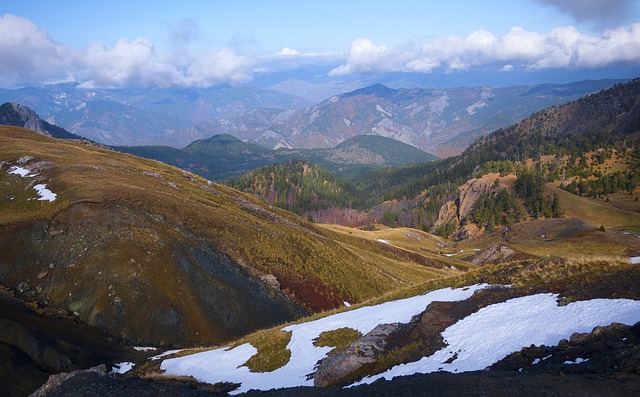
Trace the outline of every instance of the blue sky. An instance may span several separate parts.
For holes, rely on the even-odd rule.
[[[326,79],[344,79],[359,75],[373,76],[394,73],[422,76],[439,73],[451,75],[489,69],[497,73],[596,70],[628,70],[632,75],[640,70],[640,2],[632,0],[470,0],[451,1],[401,0],[385,2],[335,0],[313,1],[191,1],[165,2],[112,0],[107,2],[33,0],[29,1],[4,1],[0,6],[0,88],[71,81],[92,87],[168,86],[209,86],[223,83],[250,82],[259,76],[319,68]]]

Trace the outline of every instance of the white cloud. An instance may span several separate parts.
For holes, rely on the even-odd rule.
[[[283,48],[275,55],[284,56],[289,56],[300,55],[300,52],[295,49],[294,49],[286,47],[284,48]]]
[[[555,68],[589,68],[604,67],[624,63],[640,66],[640,24],[605,31],[599,36],[581,34],[575,27],[563,27],[554,29],[545,34],[525,30],[516,26],[500,38],[485,30],[478,30],[464,37],[454,35],[430,38],[419,45],[396,47],[377,46],[367,39],[358,39],[352,45],[346,63],[332,70],[330,75],[340,75],[363,72],[387,72],[400,71],[422,73],[428,73],[439,68],[449,72],[469,69],[475,66],[496,65],[503,65],[502,70],[512,70],[517,66],[532,70]]]
[[[52,80],[65,80],[68,76],[66,71],[60,69],[65,63],[64,59],[69,55],[66,48],[50,39],[47,34],[31,21],[27,19],[9,14],[0,15],[0,75],[0,83],[11,85],[18,85],[30,82],[35,79],[39,79],[43,81]]]
[[[251,79],[250,71],[255,62],[251,58],[237,54],[234,50],[228,49],[223,49],[217,52],[205,54],[193,58],[193,62],[188,69],[186,76],[186,81],[187,85],[204,87],[226,82],[243,82]]]
[[[367,39],[360,38],[353,41],[351,45],[348,58],[347,63],[332,70],[329,74],[331,76],[337,76],[355,73],[381,72],[398,69],[401,65],[400,58],[402,54],[383,45],[379,46]]]
[[[0,19],[0,86],[9,87],[68,81],[75,81],[86,87],[185,86],[205,87],[228,82],[243,82],[251,79],[255,73],[291,70],[312,65],[333,68],[328,75],[337,76],[360,73],[381,73],[397,71],[427,73],[440,69],[451,73],[476,67],[491,66],[497,70],[567,68],[593,68],[621,65],[640,67],[640,23],[608,30],[598,35],[587,35],[570,26],[553,29],[545,34],[515,27],[500,37],[486,30],[477,30],[466,36],[455,35],[432,37],[421,41],[415,40],[397,45],[381,45],[363,37],[353,41],[347,54],[337,54],[331,51],[315,52],[285,47],[277,53],[262,57],[248,56],[229,48],[195,54],[187,47],[199,35],[197,20],[185,19],[172,26],[169,32],[172,45],[166,53],[158,53],[148,38],[122,39],[113,45],[98,42],[84,49],[70,48],[51,39],[48,34],[28,19],[4,13]]]
[[[148,38],[138,38],[131,41],[122,38],[112,47],[98,41],[85,49],[73,49],[55,42],[41,29],[30,20],[9,14],[0,15],[0,85],[7,87],[25,85],[37,85],[49,82],[74,81],[85,87],[169,86],[207,86],[228,82],[239,82],[251,79],[251,70],[255,62],[249,57],[241,55],[230,49],[224,49],[197,55],[172,52],[162,55],[156,53],[153,43]],[[171,30],[172,42],[187,43],[197,35],[197,26],[190,20],[183,20]]]

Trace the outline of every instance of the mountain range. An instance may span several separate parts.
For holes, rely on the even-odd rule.
[[[444,378],[436,374],[418,382],[416,363],[426,363],[430,371],[472,371],[456,380],[472,379],[470,391],[500,378],[511,395],[537,387],[568,391],[598,377],[592,388],[627,394],[639,384],[637,338],[640,244],[639,176],[640,80],[633,80],[564,105],[542,110],[512,126],[500,128],[466,148],[461,155],[433,161],[373,169],[351,179],[377,219],[395,227],[408,223],[414,228],[388,227],[377,223],[374,231],[311,222],[251,195],[166,164],[120,152],[87,140],[58,139],[16,126],[0,126],[0,348],[0,390],[7,395],[26,395],[44,382],[48,375],[78,370],[103,363],[120,373],[109,377],[100,368],[63,375],[44,388],[65,394],[142,393],[189,395],[211,391],[248,390],[254,381],[270,387],[343,385],[405,372],[411,377],[355,387],[344,393],[412,393]],[[239,179],[258,194],[277,195],[282,189],[305,196],[308,192],[298,174],[326,188],[326,197],[341,193],[342,182],[306,159],[260,169]],[[359,136],[344,142],[348,150],[323,157],[389,160],[403,145],[384,137]],[[226,134],[193,143],[192,151],[236,154],[259,148]],[[6,120],[29,124],[28,110],[9,103]],[[157,357],[151,346],[164,348],[199,346],[196,350],[166,352],[174,357]],[[377,86],[376,95],[394,96],[393,91]],[[323,312],[312,320],[304,317],[337,308],[335,317]],[[205,345],[232,343],[221,349],[201,348]],[[223,382],[204,386],[188,376],[204,381]],[[462,390],[461,384],[451,383],[450,390]],[[412,309],[405,299],[419,302]]]
[[[196,140],[219,134],[230,134],[244,141],[256,143],[269,148],[330,148],[355,135],[371,134],[391,137],[441,157],[458,154],[476,138],[498,128],[508,126],[543,108],[564,103],[615,84],[618,80],[600,80],[556,85],[517,86],[502,88],[487,87],[436,89],[394,89],[378,84],[340,95],[335,95],[315,105],[289,94],[245,85],[223,86],[206,89],[155,89],[151,90],[83,89],[71,84],[12,90],[0,89],[0,102],[15,102],[28,106],[46,120],[71,132],[107,145],[168,145],[181,148]]]

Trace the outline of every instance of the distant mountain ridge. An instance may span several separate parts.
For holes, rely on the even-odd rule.
[[[21,127],[29,129],[51,137],[65,139],[84,139],[83,137],[69,132],[62,128],[51,124],[43,120],[32,110],[26,106],[15,103],[4,103],[0,108],[0,124],[5,125]]]
[[[431,89],[415,88],[390,88],[381,84],[376,84],[343,94],[332,96],[314,105],[296,96],[272,90],[244,85],[226,85],[204,89],[83,89],[72,83],[14,90],[0,89],[0,101],[17,102],[30,107],[50,123],[54,123],[72,132],[107,145],[165,145],[181,148],[196,140],[219,134],[231,134],[244,141],[256,143],[269,148],[330,148],[354,136],[368,134],[390,137],[442,157],[458,154],[478,137],[516,122],[543,108],[568,102],[626,80],[600,80],[561,84],[496,88],[487,87]]]
[[[459,154],[477,138],[499,128],[513,124],[541,109],[567,102],[611,86],[619,81],[611,80],[587,81],[561,85],[523,86],[500,88],[485,87],[440,89],[392,89],[381,84],[377,84],[340,95],[333,96],[316,105],[294,110],[257,109],[236,117],[210,120],[189,129],[204,134],[213,132],[231,134],[239,138],[269,147],[315,148],[322,147],[334,147],[341,142],[354,136],[371,134],[389,137],[417,147],[441,157]]]
[[[206,89],[190,88],[143,89],[95,89],[81,88],[76,84],[69,83],[37,87],[27,87],[14,90],[0,89],[0,102],[17,102],[29,107],[50,123],[59,125],[71,132],[108,145],[140,145],[161,144],[182,147],[195,140],[208,137],[214,134],[190,134],[184,130],[191,125],[215,118],[237,116],[255,108],[266,107],[284,109],[305,106],[310,103],[297,97],[271,90],[245,85],[223,85]]]

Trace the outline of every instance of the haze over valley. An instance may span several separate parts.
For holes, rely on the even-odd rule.
[[[630,0],[600,1],[530,0],[440,3],[409,0],[371,6],[353,2],[182,2],[166,4],[116,1],[95,4],[38,0],[3,4],[0,10],[0,395],[7,396],[421,395],[430,396],[491,395],[634,396],[640,386],[640,4]]]

